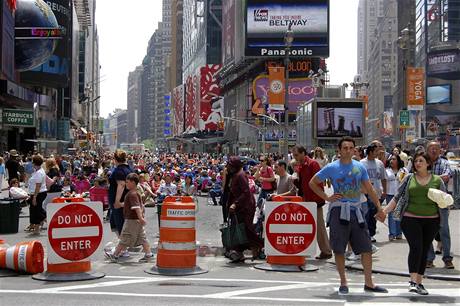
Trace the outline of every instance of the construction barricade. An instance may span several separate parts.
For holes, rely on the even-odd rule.
[[[264,226],[265,240],[265,253],[267,256],[267,262],[254,267],[263,270],[287,272],[298,272],[317,271],[318,267],[306,264],[306,256],[314,256],[316,251],[316,203],[310,202],[302,202],[302,198],[297,196],[273,196],[271,200],[265,203],[265,222]]]
[[[103,235],[103,222],[102,218],[103,212],[103,204],[100,202],[87,202],[81,198],[57,198],[50,203],[47,208],[48,227],[47,234],[48,238],[47,267],[46,272],[33,275],[32,278],[37,280],[52,281],[68,281],[89,280],[104,277],[104,273],[91,271],[91,263],[90,256],[96,252],[100,247]]]
[[[144,272],[151,274],[158,274],[176,276],[199,274],[209,272],[200,268],[196,263],[197,259],[196,232],[195,226],[196,224],[196,205],[191,197],[187,196],[177,197],[173,197],[169,196],[164,199],[161,210],[160,225],[160,238],[158,248],[156,266]]]
[[[7,269],[21,273],[25,273],[32,274],[39,273],[43,272],[44,268],[44,250],[42,245],[40,241],[34,240],[33,241],[21,242],[14,246],[6,247],[0,247],[0,269]],[[6,272],[5,276],[12,275],[12,274]]]

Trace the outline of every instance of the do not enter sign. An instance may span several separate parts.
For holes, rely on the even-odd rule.
[[[55,203],[51,203],[47,205],[49,219],[48,232],[48,240],[51,247],[48,263],[60,263],[68,261],[79,261],[88,258],[97,250],[101,243],[103,234],[102,221],[102,203],[98,202],[82,202],[80,203],[67,203],[61,204]]]
[[[265,250],[267,255],[272,256],[277,256],[295,255],[299,256],[314,255],[316,250],[316,203],[294,202],[266,202],[265,210],[266,214],[265,231],[266,235],[265,244]]]

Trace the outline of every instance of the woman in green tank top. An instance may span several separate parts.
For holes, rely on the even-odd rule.
[[[422,281],[426,266],[426,259],[429,248],[440,226],[440,219],[437,204],[427,197],[429,188],[440,189],[446,191],[445,185],[440,177],[430,173],[431,163],[429,156],[422,152],[415,154],[413,159],[414,163],[414,175],[411,176],[408,185],[408,204],[401,221],[401,229],[409,244],[409,250],[408,261],[410,276],[409,291],[423,295],[427,295],[428,291],[422,286]],[[395,198],[399,200],[399,195],[394,198],[385,208],[383,212],[387,213],[392,212],[397,204]]]

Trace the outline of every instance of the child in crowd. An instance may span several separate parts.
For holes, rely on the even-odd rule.
[[[144,209],[141,197],[140,196],[137,191],[137,186],[139,182],[139,175],[132,173],[126,177],[126,187],[129,191],[125,197],[124,203],[122,203],[125,221],[120,236],[120,240],[118,245],[113,253],[105,252],[106,257],[110,259],[113,262],[117,262],[121,253],[129,247],[134,247],[142,245],[145,253],[144,257],[139,260],[139,262],[149,262],[153,256],[151,251],[149,242],[147,240],[144,227],[146,223],[144,216]]]

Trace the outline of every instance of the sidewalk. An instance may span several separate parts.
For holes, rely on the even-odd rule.
[[[409,276],[408,272],[407,259],[409,251],[408,245],[406,239],[388,242],[388,228],[387,223],[383,224],[378,222],[377,229],[377,233],[375,237],[377,241],[376,246],[380,249],[373,256],[373,272],[378,273],[406,276]],[[458,225],[460,222],[460,210],[451,210],[449,220],[451,239],[451,252],[455,269],[451,270],[443,269],[444,265],[441,255],[437,255],[434,264],[436,268],[427,269],[425,275],[428,278],[443,280],[460,281],[460,229]],[[359,261],[353,262],[348,260],[345,265],[350,269],[362,270],[362,266]],[[331,260],[329,262],[333,263],[335,261]]]

